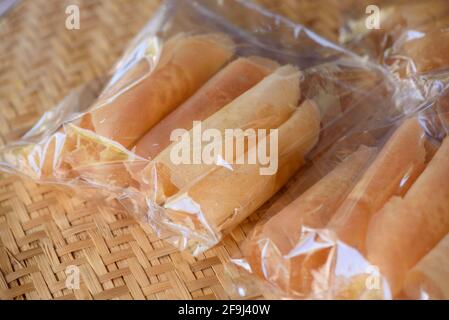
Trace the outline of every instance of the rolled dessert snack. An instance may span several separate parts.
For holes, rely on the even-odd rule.
[[[369,48],[372,54],[379,58],[384,57],[384,53],[390,46],[392,42],[396,43],[404,39],[419,37],[428,32],[430,28],[434,29],[439,28],[444,28],[444,19],[446,22],[449,11],[449,3],[444,0],[436,0],[418,1],[405,1],[402,3],[387,3],[382,6],[382,13],[380,16],[380,29],[374,29],[370,30],[365,27],[365,17],[363,16],[349,26],[350,32],[341,37],[341,41],[354,43],[349,43],[354,49]],[[430,49],[425,53],[428,57],[433,53]]]
[[[106,89],[89,111],[80,118],[65,124],[54,135],[36,144],[18,148],[14,152],[19,156],[15,165],[39,179],[45,181],[72,179],[79,177],[103,184],[121,187],[131,185],[138,186],[128,171],[137,171],[137,167],[142,168],[142,159],[123,149],[130,146],[164,116],[188,98],[224,65],[234,54],[234,44],[226,34],[214,33],[194,36],[178,35],[168,40],[163,47],[159,60],[153,71],[149,70],[148,62],[142,60],[127,72],[115,83]],[[124,87],[126,91],[119,91]]]
[[[52,182],[61,178],[59,174],[62,170],[60,162],[60,151],[63,147],[66,139],[65,135],[61,132],[57,132],[49,137],[37,143],[27,143],[8,146],[2,151],[1,160],[4,163],[8,163],[10,168],[37,181]]]
[[[426,140],[424,132],[416,118],[411,118],[402,123],[395,131],[386,143],[379,154],[334,214],[327,227],[336,232],[340,240],[353,247],[363,252],[367,227],[372,216],[394,195],[403,196],[424,168],[426,156],[425,141]]]
[[[183,104],[177,108],[151,129],[137,142],[134,152],[141,157],[146,158],[153,159],[164,149],[171,143],[170,138],[172,132],[176,129],[183,129],[190,130],[193,125],[193,121],[200,121],[204,120],[213,114],[258,83],[265,77],[278,67],[278,64],[272,60],[267,59],[260,57],[254,56],[246,58],[240,58],[230,63],[220,71]]]
[[[386,277],[393,295],[397,295],[403,287],[407,272],[435,246],[449,231],[449,206],[448,202],[449,196],[449,138],[446,137],[442,144],[425,169],[403,197],[397,196],[392,197],[383,207],[380,211],[376,213],[369,224],[366,240],[366,256],[371,263],[379,268],[381,273]]]
[[[117,82],[113,86],[106,89],[92,109],[81,118],[66,124],[60,133],[65,133],[57,150],[54,143],[49,144],[45,154],[41,154],[44,165],[43,170],[49,177],[57,175],[59,179],[69,177],[74,178],[78,177],[96,184],[110,188],[124,188],[131,187],[138,189],[140,185],[134,177],[134,173],[142,170],[147,162],[126,149],[152,125],[191,95],[232,57],[234,48],[232,40],[223,34],[207,34],[194,36],[179,35],[169,39],[163,48],[159,61],[153,71],[147,70],[147,63],[142,61],[132,68]],[[126,91],[119,91],[122,86]],[[116,97],[111,101],[109,100],[111,96]]]
[[[269,174],[262,173],[263,165],[258,162],[254,164],[233,164],[231,168],[223,167],[217,167],[199,180],[193,182],[165,201],[162,206],[167,227],[175,232],[189,235],[188,243],[189,247],[205,249],[214,245],[221,239],[222,235],[228,233],[235,227],[274,195],[304,163],[305,155],[318,143],[320,128],[320,113],[315,103],[307,99],[278,129],[278,141],[273,138],[273,132],[258,141],[257,146],[247,151],[245,157],[251,153],[258,152],[257,148],[261,145],[278,144],[278,149],[274,148],[274,152],[278,151],[278,170]]]
[[[371,69],[362,69],[358,66],[351,68],[352,61],[347,65],[343,64],[337,66],[333,63],[322,65],[311,71],[304,71],[304,80],[301,85],[303,95],[315,100],[320,107],[322,118],[322,130],[320,136],[320,145],[314,149],[311,158],[316,159],[323,154],[328,154],[328,150],[334,147],[342,137],[353,136],[352,132],[358,130],[366,135],[384,136],[379,127],[386,131],[391,128],[383,125],[377,125],[373,119],[384,119],[388,117],[396,117],[400,115],[398,110],[389,102],[390,88],[391,83],[385,80],[384,75]],[[371,142],[361,142],[358,144],[372,145]],[[323,92],[330,93],[323,96]]]
[[[325,227],[337,208],[375,154],[376,148],[367,147],[362,145],[359,149],[345,158],[341,163],[292,202],[263,224],[256,227],[252,235],[244,245],[244,254],[254,274],[276,286],[289,296],[306,297],[311,293],[314,280],[312,274],[315,270],[312,266],[320,267],[326,260],[325,256],[319,254],[319,259],[313,255],[318,249],[312,246],[309,250],[303,249],[294,254],[293,250],[298,246],[303,235],[303,228],[321,229]]]
[[[211,33],[191,36],[180,34],[169,39],[164,45],[158,62],[154,69],[148,75],[124,92],[117,96],[111,102],[97,106],[83,116],[80,126],[93,131],[99,135],[115,141],[127,148],[131,147],[135,142],[164,117],[187,99],[224,65],[234,55],[234,43],[227,35],[220,33]]]
[[[449,11],[449,2],[442,0],[433,0],[435,1],[417,2],[411,4],[407,3],[396,8],[391,15],[387,17],[387,21],[386,29],[393,34],[393,44],[392,49],[386,56],[388,61],[391,57],[394,63],[400,62],[405,62],[405,68],[403,71],[407,73],[411,72],[424,73],[441,71],[447,69],[448,63],[447,53],[449,48],[448,43],[449,34],[447,30],[449,23],[448,15]]]
[[[210,129],[224,138],[226,129],[245,131],[249,129],[268,129],[277,128],[288,119],[295,109],[300,98],[300,72],[297,68],[288,65],[279,68],[250,89],[219,110],[200,124],[200,128],[196,127],[184,132],[178,141],[171,144],[154,158],[142,173],[142,191],[146,192],[155,203],[162,203],[168,198],[189,184],[194,182],[218,167],[232,163],[240,156],[244,155],[247,149],[246,142],[243,148],[239,148],[226,152],[224,144],[221,139],[215,139],[211,142],[196,138],[204,132]],[[221,143],[216,149],[222,150],[215,158],[215,163],[205,163],[194,154],[201,156],[201,150],[216,143]],[[173,161],[173,155],[181,154],[187,145],[188,149],[187,161],[181,162]],[[232,135],[231,140],[235,146],[236,140],[241,138]]]
[[[449,233],[425,256],[407,273],[404,290],[407,297],[414,299],[432,299],[445,300],[449,299]]]

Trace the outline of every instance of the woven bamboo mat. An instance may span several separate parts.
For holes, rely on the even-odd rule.
[[[157,238],[149,228],[142,227],[124,213],[111,210],[98,204],[83,200],[49,186],[43,186],[8,175],[1,175],[0,180],[0,299],[230,299],[222,286],[230,279],[223,264],[236,252],[255,219],[249,219],[220,245],[197,258],[180,252]],[[0,18],[0,135],[2,144],[21,136],[45,110],[52,107],[72,89],[107,72],[130,39],[150,17],[159,4],[160,0],[23,0],[6,17]],[[260,0],[265,5],[294,19],[298,17],[293,12],[302,12],[300,21],[308,24],[329,37],[334,37],[339,15],[320,10],[310,3],[307,9],[303,1],[278,1]],[[70,31],[65,28],[65,7],[71,4],[78,4],[81,12],[81,30]],[[67,268],[73,265],[80,269],[81,283],[79,289],[68,289],[66,285]],[[304,10],[310,10],[313,14],[305,20]],[[329,23],[318,24],[319,16]]]

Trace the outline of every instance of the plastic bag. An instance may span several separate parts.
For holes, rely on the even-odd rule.
[[[397,0],[393,1],[375,1],[370,5],[376,5],[379,10],[376,17],[379,21],[377,26],[370,29],[366,26],[368,17],[363,11],[359,11],[358,17],[353,13],[347,15],[345,23],[341,26],[339,40],[343,45],[360,54],[365,54],[388,66],[391,71],[402,77],[409,77],[420,75],[442,73],[449,71],[449,61],[446,53],[448,49],[448,33],[449,21],[448,17],[449,9],[449,3],[444,0],[436,0],[422,1],[416,0],[408,1]]]
[[[264,291],[277,292],[277,297],[308,299],[383,299],[398,298],[447,299],[447,281],[442,280],[449,272],[447,265],[439,264],[447,260],[446,240],[449,229],[449,209],[447,205],[449,173],[447,164],[449,159],[449,140],[447,136],[447,93],[443,93],[409,114],[389,123],[369,120],[360,127],[355,126],[327,152],[313,160],[313,164],[268,210],[265,218],[254,230],[243,247],[243,258],[236,257],[234,262],[264,281],[262,287]]]
[[[393,298],[422,299],[448,299],[447,236],[449,232],[449,210],[446,205],[449,173],[447,169],[449,142],[448,137],[448,71],[446,31],[447,25],[446,13],[449,8],[447,1],[397,1],[380,4],[382,21],[380,30],[367,30],[364,26],[366,16],[347,22],[340,35],[340,40],[345,46],[382,64],[397,80],[398,87],[397,102],[403,106],[403,115],[390,122],[364,124],[361,128],[355,127],[337,143],[324,156],[313,159],[313,164],[268,210],[265,219],[255,229],[244,246],[243,257],[236,257],[234,262],[260,279],[263,292],[269,292],[276,297],[308,299],[389,299]],[[248,290],[247,281],[234,284],[241,291]],[[359,139],[368,135],[370,139]]]
[[[224,4],[220,1],[168,1],[134,40],[110,74],[108,82],[98,96],[90,94],[88,88],[82,88],[68,96],[59,106],[45,114],[35,127],[19,141],[10,144],[1,151],[1,165],[3,169],[30,177],[39,182],[96,188],[99,198],[118,199],[130,212],[155,228],[161,236],[165,231],[172,234],[168,239],[182,249],[187,248],[196,254],[218,243],[222,237],[274,195],[306,161],[309,154],[323,151],[353,124],[372,113],[366,110],[396,110],[393,99],[396,86],[383,69],[320,37],[302,26],[243,1],[235,1]],[[235,135],[228,140],[236,144],[224,151],[224,143],[220,138],[209,144],[205,141],[193,141],[202,125],[209,140],[230,130]],[[184,146],[191,147],[186,162],[173,151],[182,146],[184,137],[193,139]],[[204,146],[209,151],[207,160],[202,159]],[[268,148],[275,150],[268,159]],[[173,143],[172,135],[181,140]],[[199,149],[200,159],[194,154]]]
[[[270,211],[274,216],[257,228],[247,245],[246,258],[239,262],[278,288],[283,296],[306,298],[384,298],[395,297],[408,279],[407,291],[416,294],[415,285],[436,285],[431,270],[445,243],[436,246],[448,226],[444,215],[432,237],[428,236],[417,246],[409,245],[418,234],[410,233],[415,222],[398,226],[389,220],[388,208],[398,206],[403,216],[410,201],[430,197],[444,198],[447,181],[444,163],[447,140],[440,146],[447,132],[447,93],[437,97],[445,88],[445,78],[396,72],[389,64],[375,64],[301,26],[245,1],[198,1],[167,1],[135,39],[110,74],[99,95],[103,78],[76,90],[40,120],[23,138],[4,147],[1,152],[0,165],[2,169],[29,177],[38,182],[64,185],[89,192],[89,196],[114,199],[144,223],[150,223],[158,234],[178,247],[197,254],[217,244],[224,236],[268,201],[274,204]],[[392,268],[396,254],[400,254],[406,271],[432,248],[436,247],[415,268],[410,278]],[[378,264],[382,274],[373,291],[365,286],[370,277],[371,259]],[[385,210],[378,226],[371,227],[371,217],[379,210]],[[384,223],[401,231],[380,233],[369,230],[383,227]],[[300,213],[308,219],[308,226],[295,218],[297,205]],[[428,180],[436,180],[442,188],[428,188]],[[391,242],[401,245],[399,253],[390,250]],[[405,256],[416,247],[415,256]],[[365,232],[374,236],[365,241]],[[432,207],[431,212],[446,212]],[[425,219],[418,213],[413,219]],[[431,234],[422,227],[422,234]]]

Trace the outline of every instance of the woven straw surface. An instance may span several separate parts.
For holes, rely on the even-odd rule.
[[[250,218],[220,245],[197,258],[179,252],[156,237],[149,228],[142,227],[124,214],[78,198],[49,186],[40,186],[13,176],[3,175],[0,179],[0,299],[198,299],[223,299],[230,298],[222,287],[230,278],[223,264],[237,251],[252,223]],[[0,21],[0,134],[3,143],[21,136],[44,111],[53,106],[73,88],[106,73],[130,39],[150,17],[159,4],[159,0],[24,0]],[[260,1],[272,9],[295,18],[294,10],[304,10],[303,1],[265,1]],[[68,31],[65,27],[65,7],[71,4],[78,4],[81,12],[81,30]],[[76,265],[80,269],[81,284],[79,289],[68,289],[66,285],[67,266]],[[331,37],[338,19],[332,16],[327,18],[330,24],[316,25],[316,18],[301,19]],[[327,15],[323,10],[319,15]],[[313,5],[311,11],[317,12]]]

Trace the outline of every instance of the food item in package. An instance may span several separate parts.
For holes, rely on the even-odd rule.
[[[96,106],[82,117],[81,127],[89,129],[102,136],[115,141],[126,147],[130,147],[134,143],[144,134],[170,112],[189,97],[200,87],[232,57],[234,52],[234,44],[228,36],[219,33],[193,36],[189,36],[181,34],[171,38],[164,45],[158,62],[154,70],[146,77],[118,96],[111,102],[104,105]]]
[[[312,101],[305,101],[279,128],[279,168],[276,174],[270,175],[260,175],[260,164],[243,164],[233,165],[232,170],[225,167],[218,167],[185,189],[181,189],[177,194],[167,199],[164,204],[167,217],[177,226],[183,226],[198,234],[211,232],[210,238],[214,239],[223,232],[231,230],[276,193],[280,188],[304,162],[304,157],[317,142],[320,128],[320,112]],[[265,143],[267,141],[259,141],[258,144]],[[255,152],[255,145],[253,150],[247,152]]]
[[[424,131],[415,117],[404,122],[393,134],[373,163],[357,183],[333,216],[327,227],[336,232],[339,238],[346,243],[363,251],[366,230],[371,217],[394,195],[403,195],[423,169],[424,165],[426,152],[424,146]]]
[[[304,275],[296,271],[300,270],[300,265],[293,260],[282,258],[290,253],[294,248],[301,236],[302,227],[321,228],[326,226],[330,218],[341,202],[351,186],[375,153],[375,148],[361,146],[358,150],[344,159],[338,166],[283,209],[254,231],[253,235],[249,240],[244,249],[248,256],[248,260],[254,272],[260,277],[273,281],[283,289],[288,291],[303,292],[311,285]],[[305,279],[298,279],[301,275]]]
[[[445,29],[428,31],[414,38],[404,40],[403,44],[396,44],[396,55],[407,57],[408,61],[413,65],[413,71],[420,73],[437,72],[446,69],[449,64],[448,51],[449,53],[449,33],[446,28],[449,27],[449,19]]]
[[[425,256],[407,273],[405,284],[404,286],[407,297],[414,299],[449,299],[449,284],[447,280],[449,275],[449,233]]]
[[[276,68],[277,63],[271,60],[265,58],[253,56],[246,58],[238,58],[230,63],[220,71],[183,104],[176,109],[156,125],[141,138],[136,145],[135,153],[143,158],[154,158],[170,144],[170,136],[172,131],[176,129],[185,129],[190,130],[194,121],[200,121],[204,120],[216,112],[259,82]]]
[[[423,172],[403,197],[394,196],[386,204],[373,218],[369,225],[366,240],[366,254],[368,259],[379,268],[386,277],[393,294],[397,294],[403,287],[406,273],[449,232],[449,209],[447,202],[449,195],[449,168],[448,164],[449,154],[449,140],[447,137]]]
[[[394,4],[386,13],[397,18],[399,23],[385,20],[385,29],[355,37],[344,48],[283,17],[273,15],[246,1],[231,1],[225,7],[220,0],[168,1],[132,43],[112,72],[106,86],[86,103],[81,103],[85,91],[79,90],[43,117],[35,127],[20,140],[7,145],[0,153],[0,168],[33,178],[37,182],[90,188],[88,194],[99,192],[101,201],[116,200],[142,223],[150,224],[159,235],[182,250],[187,249],[196,255],[216,245],[250,216],[256,221],[267,207],[272,216],[257,225],[244,247],[244,259],[252,272],[289,298],[385,298],[403,295],[414,298],[448,298],[448,285],[442,279],[448,275],[447,260],[449,155],[447,96],[436,97],[434,88],[445,89],[446,78],[430,79],[420,76],[447,68],[445,2],[436,0],[434,9],[413,2],[404,15],[399,9],[403,4]],[[385,36],[385,42],[375,44],[379,51],[369,59],[349,50],[360,43],[369,51],[369,41]],[[364,269],[377,266],[382,281],[374,292],[364,286],[370,275]],[[413,80],[408,72],[397,75],[399,60],[405,56],[414,63]],[[438,30],[430,25],[431,16],[438,20]],[[424,48],[434,48],[430,56]],[[423,34],[406,33],[416,29]]]

